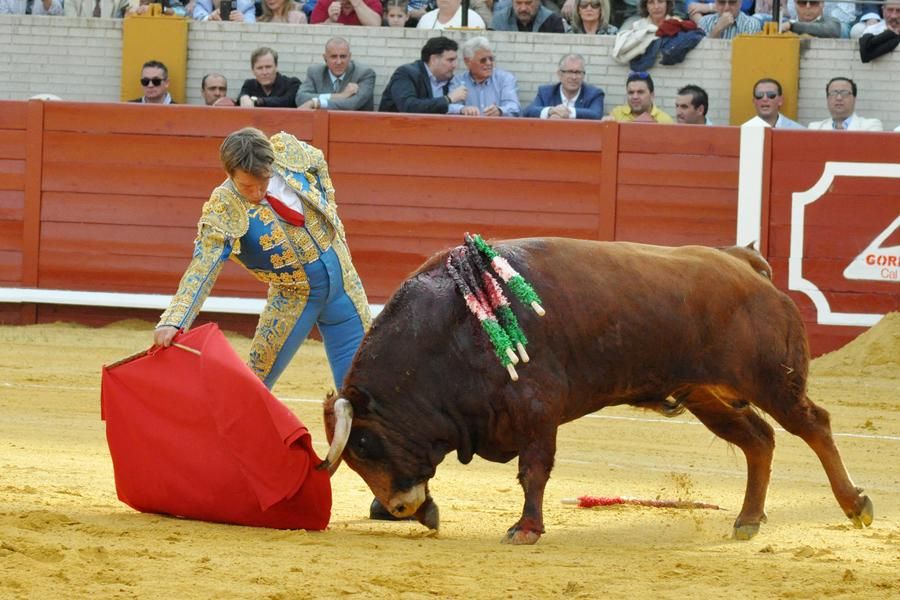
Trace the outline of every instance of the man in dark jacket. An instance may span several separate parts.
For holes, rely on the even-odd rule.
[[[886,0],[883,6],[884,21],[873,26],[867,27],[860,38],[859,43],[860,58],[863,63],[869,62],[880,56],[894,51],[900,44],[900,0]]]
[[[559,62],[558,75],[561,83],[540,86],[536,97],[524,111],[524,117],[547,119],[602,119],[604,109],[604,91],[585,82],[585,58],[578,54],[566,54]]]
[[[278,55],[276,51],[267,47],[259,47],[251,55],[251,66],[254,78],[245,80],[238,97],[239,105],[243,107],[265,107],[296,108],[295,98],[301,83],[300,79],[282,75],[277,71]]]
[[[467,89],[463,84],[451,88],[457,63],[458,44],[453,40],[443,37],[435,37],[428,40],[421,50],[421,60],[397,67],[383,93],[379,107],[380,112],[438,113],[459,112],[467,95]]]
[[[560,15],[543,6],[540,0],[513,0],[508,3],[498,7],[494,14],[492,22],[493,29],[499,31],[510,31],[556,33],[565,33],[565,25]]]

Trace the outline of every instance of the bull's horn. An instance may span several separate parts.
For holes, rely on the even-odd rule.
[[[349,401],[343,398],[338,398],[335,402],[333,408],[335,419],[335,428],[331,446],[325,459],[317,466],[317,470],[328,469],[329,475],[333,475],[340,463],[340,458],[348,440],[352,424],[353,412],[352,406]]]

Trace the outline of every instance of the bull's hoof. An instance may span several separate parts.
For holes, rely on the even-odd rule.
[[[744,541],[752,539],[759,531],[760,527],[760,523],[750,523],[738,526],[736,524],[733,531],[733,538],[735,539]]]
[[[370,506],[370,513],[369,518],[373,520],[398,521],[413,520],[414,516],[402,517],[403,518],[397,517],[390,513],[377,498],[374,498]]]
[[[439,512],[438,507],[434,501],[429,496],[426,500],[420,507],[415,514],[415,518],[422,524],[432,530],[437,530],[439,527]]]
[[[532,530],[525,530],[514,527],[507,531],[507,535],[502,539],[500,543],[516,545],[534,545],[540,538],[542,533]]]
[[[858,514],[854,515],[848,515],[855,528],[861,529],[865,526],[870,526],[874,518],[874,511],[873,504],[867,496],[863,496],[863,505]]]

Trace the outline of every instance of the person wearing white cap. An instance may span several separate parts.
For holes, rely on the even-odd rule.
[[[886,0],[882,8],[883,22],[874,24],[866,28],[863,32],[859,42],[860,57],[863,63],[867,63],[885,54],[892,52],[900,43],[900,0]]]
[[[861,16],[860,21],[852,26],[850,33],[850,39],[858,39],[865,33],[879,34],[885,29],[884,21],[878,13],[870,12]]]

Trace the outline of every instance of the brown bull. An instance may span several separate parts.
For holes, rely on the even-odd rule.
[[[542,318],[520,305],[514,306],[529,341],[530,363],[518,366],[520,380],[514,383],[499,364],[478,322],[471,316],[444,267],[446,252],[430,259],[398,289],[361,344],[339,397],[330,397],[325,404],[326,429],[332,445],[324,465],[334,470],[342,457],[363,478],[383,505],[396,517],[415,516],[421,523],[436,529],[439,515],[426,486],[444,456],[455,449],[460,461],[467,464],[475,454],[500,463],[519,457],[518,478],[526,495],[521,518],[510,528],[505,539],[512,543],[535,543],[544,531],[541,502],[553,466],[558,426],[607,406],[626,404],[673,413],[686,408],[717,435],[741,448],[747,459],[748,478],[743,505],[734,525],[735,538],[752,538],[763,521],[774,447],[773,429],[755,409],[765,411],[786,430],[804,439],[821,460],[839,505],[858,528],[872,523],[872,502],[851,482],[831,435],[828,413],[807,399],[806,390],[809,353],[803,324],[795,304],[771,284],[769,267],[761,255],[743,248],[667,247],[548,238],[505,241],[495,247],[538,291],[548,314]]]

